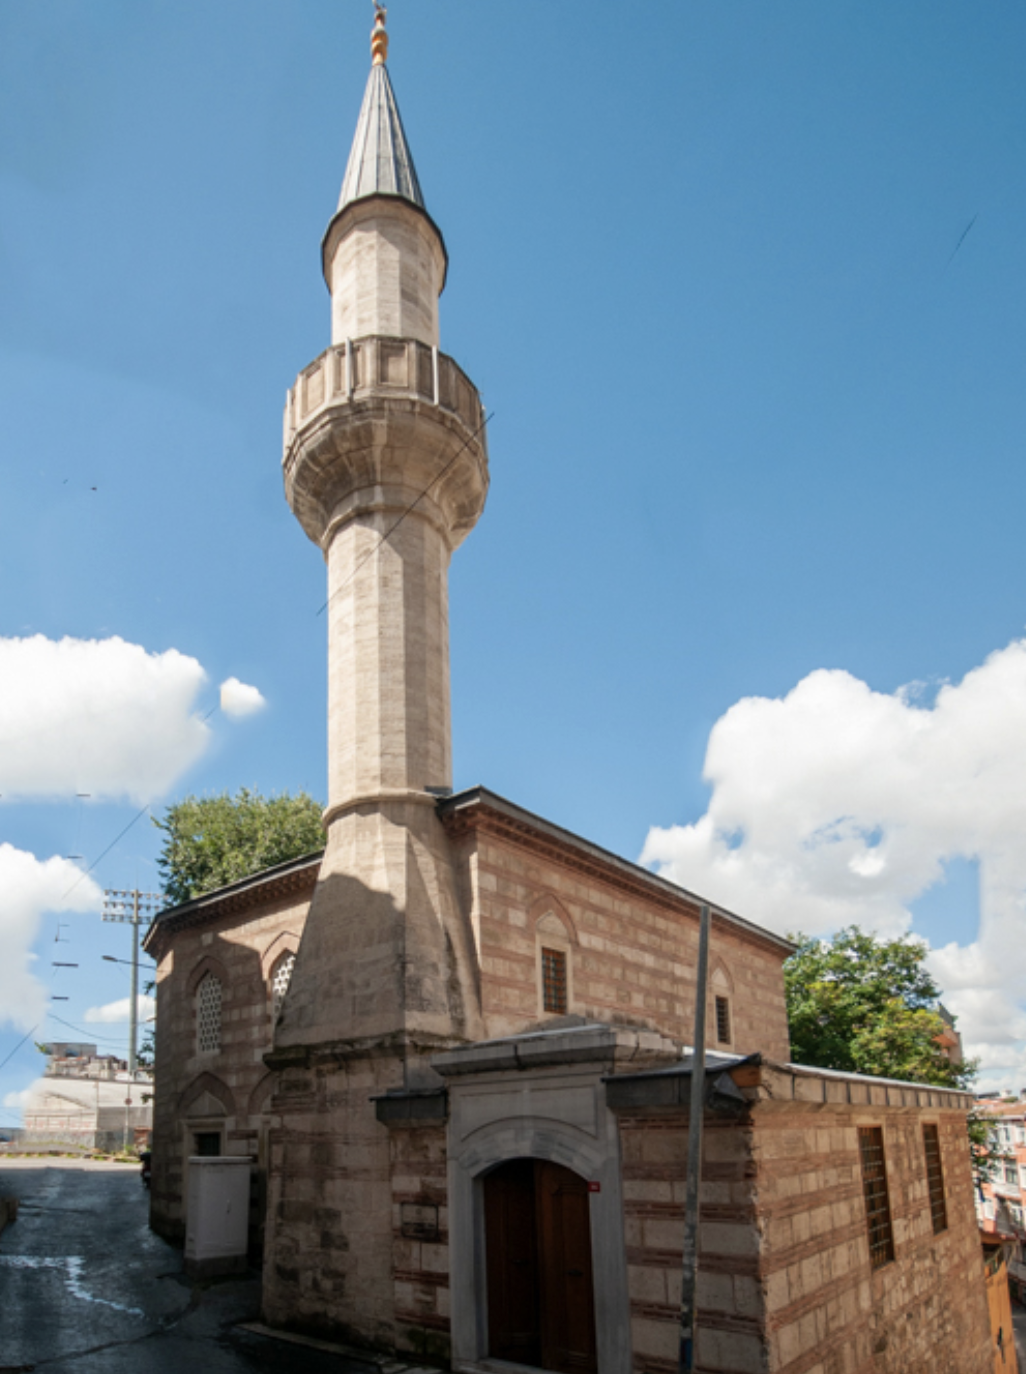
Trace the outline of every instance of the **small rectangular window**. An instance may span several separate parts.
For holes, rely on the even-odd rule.
[[[863,1186],[866,1209],[871,1267],[876,1269],[894,1260],[894,1247],[882,1131],[882,1127],[860,1127],[858,1133]]]
[[[936,1235],[947,1228],[946,1206],[938,1127],[934,1124],[924,1124],[923,1132],[929,1199],[933,1230]]]
[[[221,1151],[220,1142],[220,1132],[194,1132],[194,1152],[195,1156],[213,1157],[220,1156]]]
[[[546,1012],[564,1015],[567,1011],[567,981],[566,952],[555,950],[542,947],[541,952],[543,992],[543,1007]]]
[[[731,1044],[731,1033],[729,1001],[726,997],[716,996],[715,1001],[716,1027],[718,1043]]]

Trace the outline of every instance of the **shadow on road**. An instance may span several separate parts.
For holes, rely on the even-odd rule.
[[[259,1279],[255,1274],[214,1283],[194,1284],[182,1274],[182,1253],[155,1236],[148,1228],[148,1195],[141,1185],[138,1167],[81,1161],[0,1159],[0,1195],[19,1198],[19,1219],[0,1234],[0,1313],[2,1317],[1,1369],[66,1374],[224,1374],[381,1374],[382,1365],[297,1345],[242,1329],[239,1323],[259,1321]]]

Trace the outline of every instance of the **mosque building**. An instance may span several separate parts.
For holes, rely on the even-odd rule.
[[[251,1243],[262,1260],[263,1314],[267,1324],[397,1352],[463,1371],[544,1369],[572,1374],[676,1374],[700,898],[482,788],[452,792],[447,579],[449,562],[482,514],[490,483],[484,412],[474,383],[440,347],[438,306],[449,263],[442,232],[428,213],[386,65],[388,38],[380,6],[371,40],[373,61],[339,201],[321,247],[331,306],[331,346],[301,373],[287,399],[283,467],[288,504],[327,562],[329,719],[326,848],[161,912],[146,938],[158,972],[151,1224],[168,1239],[184,1238],[189,1158],[248,1155],[254,1162]],[[697,1369],[730,1374],[990,1373],[993,1357],[965,1131],[968,1094],[790,1065],[782,966],[792,946],[740,915],[712,907],[698,1289]]]

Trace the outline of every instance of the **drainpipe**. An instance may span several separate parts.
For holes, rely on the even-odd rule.
[[[708,905],[701,905],[692,1066],[684,1229],[682,1290],[680,1313],[680,1335],[678,1368],[681,1374],[693,1374],[695,1354],[695,1314],[698,1265],[699,1189],[701,1170],[705,1067],[706,999],[710,914]]]

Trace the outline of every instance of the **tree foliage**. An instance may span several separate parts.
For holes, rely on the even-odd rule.
[[[1000,1166],[999,1146],[996,1131],[996,1123],[993,1118],[987,1116],[984,1110],[977,1108],[970,1113],[967,1119],[967,1127],[969,1138],[971,1166],[977,1188],[984,1182],[998,1179]]]
[[[853,926],[841,930],[829,941],[795,935],[798,951],[783,964],[793,1060],[799,1063],[845,1071],[949,1087],[965,1087],[975,1075],[976,1063],[951,1064],[937,1040],[946,1027],[936,1008],[940,991],[925,966],[926,945],[912,938],[881,940]]]
[[[165,835],[158,863],[164,890],[170,904],[175,905],[288,860],[324,849],[320,804],[304,792],[266,797],[243,787],[234,797],[226,793],[202,798],[190,796],[169,807],[154,823]]]

